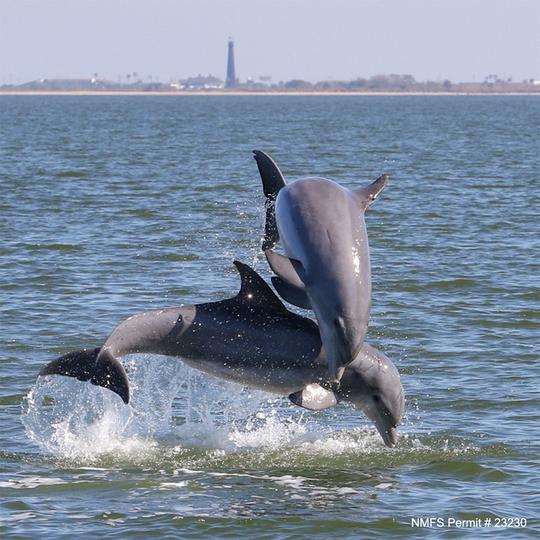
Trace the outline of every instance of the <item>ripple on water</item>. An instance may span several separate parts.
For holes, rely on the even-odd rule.
[[[411,515],[492,516],[537,516],[538,454],[538,325],[539,283],[537,224],[538,219],[537,130],[540,100],[536,97],[254,97],[243,98],[19,97],[0,97],[0,181],[4,187],[0,204],[0,345],[3,351],[0,380],[0,535],[24,538],[66,531],[66,536],[131,536],[287,538],[421,536],[444,538],[463,531],[411,530]],[[295,409],[285,400],[253,393],[187,372],[164,369],[150,356],[148,369],[130,362],[131,376],[139,385],[131,408],[93,386],[61,378],[38,381],[24,405],[21,430],[19,401],[28,391],[40,366],[56,353],[101,343],[116,322],[133,313],[166,305],[224,297],[237,291],[239,279],[229,263],[234,258],[255,263],[266,279],[270,276],[259,246],[264,224],[264,199],[251,149],[258,146],[271,152],[289,180],[320,173],[354,188],[388,170],[392,182],[367,214],[374,288],[369,338],[398,364],[409,401],[398,449],[385,449],[371,423],[346,406],[315,414]],[[534,531],[507,530],[511,539]],[[35,482],[36,478],[59,480],[57,485]]]

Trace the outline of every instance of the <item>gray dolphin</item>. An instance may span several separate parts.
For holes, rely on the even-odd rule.
[[[66,375],[110,389],[128,403],[130,398],[129,380],[119,358],[130,353],[150,353],[178,357],[193,368],[218,377],[281,395],[288,395],[293,403],[312,410],[319,410],[346,401],[361,409],[374,423],[387,446],[394,447],[397,440],[397,427],[404,412],[404,395],[398,371],[386,356],[366,343],[360,349],[355,358],[344,371],[339,389],[330,392],[317,384],[325,380],[327,361],[317,326],[312,320],[290,312],[257,273],[247,265],[234,261],[241,277],[241,290],[235,297],[221,301],[167,308],[134,315],[117,326],[102,347],[71,352],[49,363],[41,370],[40,375]]]
[[[263,246],[269,265],[277,276],[271,279],[280,296],[294,305],[314,311],[328,358],[328,374],[331,381],[339,381],[345,367],[357,356],[367,332],[371,302],[371,279],[368,240],[363,213],[384,188],[388,180],[388,175],[381,176],[370,185],[353,191],[325,178],[303,178],[287,186],[281,172],[270,156],[256,149],[254,153],[261,177],[266,198],[266,212],[267,216]],[[286,256],[276,253],[272,249],[280,239]]]

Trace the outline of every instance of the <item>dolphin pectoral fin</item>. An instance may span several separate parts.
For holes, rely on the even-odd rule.
[[[374,201],[382,191],[388,182],[390,176],[386,175],[381,175],[377,180],[365,187],[353,191],[355,195],[358,203],[360,207],[364,210],[368,208]]]
[[[272,282],[278,293],[281,297],[292,304],[305,309],[312,309],[311,303],[305,289],[304,280],[305,272],[301,262],[279,254],[270,249],[265,251],[265,255],[271,268],[277,276],[272,277]]]
[[[334,391],[325,389],[317,383],[313,383],[306,386],[304,389],[289,395],[290,401],[296,405],[311,410],[321,410],[332,407],[338,404],[339,401]]]
[[[265,251],[265,255],[269,265],[276,275],[291,285],[305,290],[305,270],[300,261],[279,254],[270,249]]]
[[[39,376],[54,375],[62,375],[76,378],[81,381],[90,381],[92,384],[104,387],[118,394],[126,404],[129,402],[129,384],[127,375],[121,363],[109,353],[106,351],[100,355],[101,348],[99,348],[89,350],[85,349],[68,353],[49,363],[40,371]]]
[[[298,307],[305,309],[312,309],[311,303],[304,288],[297,287],[288,283],[279,277],[273,276],[271,280],[276,290],[281,297],[288,302]]]
[[[273,248],[279,240],[279,234],[276,221],[275,212],[275,203],[277,195],[280,189],[286,185],[283,175],[271,157],[265,153],[259,150],[253,150],[255,160],[256,160],[263,185],[263,191],[266,198],[265,206],[266,210],[265,231],[262,246],[263,251]]]

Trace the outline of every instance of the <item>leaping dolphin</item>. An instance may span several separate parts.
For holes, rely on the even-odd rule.
[[[266,218],[265,235],[262,246],[270,266],[276,275],[272,281],[280,296],[296,306],[313,310],[317,319],[323,344],[328,356],[328,376],[333,383],[339,382],[345,367],[357,357],[367,332],[371,302],[371,279],[368,240],[363,213],[384,188],[388,180],[388,175],[381,176],[370,185],[353,191],[325,178],[304,178],[287,185],[280,170],[270,156],[256,149],[254,154],[261,176],[266,197]],[[280,239],[286,256],[276,253],[272,249]]]
[[[344,371],[339,389],[327,391],[317,383],[324,381],[327,369],[327,357],[322,345],[317,325],[312,320],[290,312],[260,276],[247,265],[234,261],[241,277],[241,290],[235,297],[221,301],[167,308],[134,315],[119,324],[102,346],[68,353],[49,363],[41,370],[40,375],[66,375],[110,389],[128,403],[130,398],[129,380],[119,358],[129,353],[151,353],[177,357],[192,367],[215,376],[280,395],[288,395],[293,403],[312,410],[322,409],[343,401],[349,402],[361,410],[372,420],[387,446],[394,447],[397,440],[397,427],[404,412],[404,395],[398,371],[386,356],[366,343],[359,350],[354,359]]]

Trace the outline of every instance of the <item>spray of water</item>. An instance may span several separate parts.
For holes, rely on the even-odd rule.
[[[145,461],[166,454],[174,457],[196,449],[224,456],[240,452],[279,453],[285,455],[328,456],[397,454],[385,448],[376,430],[365,421],[358,411],[344,405],[317,413],[309,413],[291,405],[285,397],[278,397],[220,380],[192,369],[180,361],[148,355],[135,355],[125,361],[132,388],[132,399],[127,407],[117,395],[105,389],[60,376],[40,377],[25,399],[22,418],[28,437],[48,454],[89,464],[110,456],[112,460]],[[413,436],[401,433],[399,453],[433,451]]]
[[[126,366],[132,387],[132,400],[127,406],[112,392],[71,378],[55,376],[39,378],[25,399],[22,416],[27,435],[45,452],[64,457],[90,460],[95,457],[109,454],[127,456],[135,454],[139,457],[154,453],[161,442],[169,440],[180,441],[183,447],[210,448],[234,451],[240,448],[275,447],[304,435],[308,430],[303,411],[291,409],[286,399],[273,396],[219,380],[191,369],[180,361],[139,354],[128,359]]]

